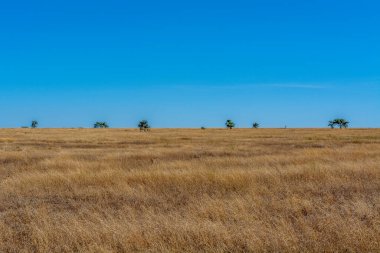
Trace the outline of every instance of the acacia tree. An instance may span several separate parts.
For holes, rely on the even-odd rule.
[[[143,132],[148,131],[150,130],[150,126],[147,120],[141,120],[138,125],[138,126],[140,130],[141,131],[145,131]]]
[[[109,128],[108,124],[105,122],[97,122],[94,124],[94,128]]]
[[[252,127],[256,129],[260,127],[260,124],[258,122],[254,122],[252,126]]]
[[[340,129],[344,128],[348,128],[349,124],[349,122],[347,120],[343,119],[336,119],[334,120],[336,125],[338,125]]]
[[[34,120],[31,122],[31,128],[37,128],[38,126],[38,121]]]
[[[225,126],[229,129],[231,129],[235,127],[235,124],[232,120],[228,119],[225,124]]]
[[[348,128],[349,124],[350,123],[346,120],[341,118],[336,118],[338,119],[335,119],[331,121],[330,120],[328,126],[332,128],[335,128],[333,127],[337,126],[341,129],[346,128]]]

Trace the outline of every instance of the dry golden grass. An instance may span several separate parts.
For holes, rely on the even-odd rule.
[[[297,129],[269,130],[181,129],[177,130],[155,129],[148,133],[122,129],[9,129],[0,131],[0,252],[289,252],[380,252],[380,130],[315,130]]]

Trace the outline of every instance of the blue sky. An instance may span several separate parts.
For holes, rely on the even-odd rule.
[[[380,127],[380,1],[283,0],[217,1],[212,0],[174,1],[74,1],[70,0],[44,1],[0,1],[0,127],[17,127],[28,124],[36,118],[42,127],[90,127],[94,121],[107,121],[111,127],[135,127],[139,119],[148,119],[153,127],[222,127],[227,118],[232,118],[239,127],[250,127],[253,121],[258,121],[264,127],[325,127],[328,120],[342,116],[350,121],[353,127]]]

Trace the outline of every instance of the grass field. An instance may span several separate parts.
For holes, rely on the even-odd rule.
[[[2,129],[0,133],[0,252],[295,252],[380,252],[380,130],[255,129],[192,129],[155,129],[146,133],[128,129]]]

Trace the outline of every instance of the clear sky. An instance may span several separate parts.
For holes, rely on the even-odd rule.
[[[238,127],[250,127],[253,121],[258,121],[264,127],[325,127],[329,119],[343,117],[352,122],[352,127],[380,127],[380,2],[376,0],[288,0],[233,0],[149,1],[45,0],[0,0],[0,127],[18,127],[29,124],[34,119],[39,121],[41,127],[90,127],[94,121],[107,121],[111,127],[135,127],[139,119],[148,119],[153,127],[222,127],[227,118],[233,119]]]

